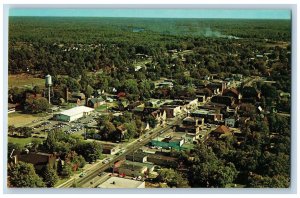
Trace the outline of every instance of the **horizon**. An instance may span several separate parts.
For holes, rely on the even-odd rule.
[[[241,9],[239,10],[235,9],[231,10],[225,9],[212,9],[208,10],[198,9],[10,9],[9,16],[12,17],[80,17],[103,18],[143,18],[164,19],[162,18],[171,19],[267,19],[280,20],[282,19],[287,20],[291,19],[291,10],[249,10]]]

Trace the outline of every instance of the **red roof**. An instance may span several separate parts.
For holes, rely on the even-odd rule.
[[[228,127],[224,125],[220,125],[219,127],[214,130],[214,132],[225,134],[225,133],[229,133],[230,131],[230,129]]]
[[[239,95],[239,91],[238,93],[237,89],[233,88],[229,88],[231,89],[226,89],[223,91],[223,95],[229,92],[230,92],[238,96]]]
[[[117,95],[118,98],[123,97],[127,96],[126,95],[126,93],[124,92],[119,92]]]

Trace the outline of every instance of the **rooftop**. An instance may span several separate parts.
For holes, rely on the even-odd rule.
[[[58,114],[62,114],[68,116],[72,116],[82,113],[94,111],[94,110],[95,109],[84,106],[79,106],[72,108],[61,112]]]
[[[110,178],[98,186],[98,188],[144,188],[145,182],[141,181],[133,180],[124,178],[116,177],[110,177]]]

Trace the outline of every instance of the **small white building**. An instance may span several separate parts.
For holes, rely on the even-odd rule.
[[[110,178],[98,186],[98,188],[145,188],[145,183],[144,181],[140,181],[129,179],[117,177],[110,177]]]
[[[84,106],[78,106],[58,113],[54,115],[54,119],[61,121],[70,122],[74,121],[80,118],[86,116],[84,115],[89,115],[95,109]]]

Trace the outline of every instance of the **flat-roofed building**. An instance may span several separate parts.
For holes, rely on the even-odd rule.
[[[117,177],[110,177],[110,178],[98,186],[98,188],[145,188],[145,183],[144,181],[140,181],[129,179]]]
[[[118,173],[121,174],[134,177],[143,176],[145,176],[147,173],[147,166],[146,166],[142,164],[125,163],[123,163],[123,165],[122,163],[118,169]]]
[[[54,119],[57,120],[61,121],[70,122],[74,121],[80,118],[86,116],[84,115],[89,115],[95,109],[84,106],[78,106],[73,108],[72,108],[58,113],[54,115]]]

